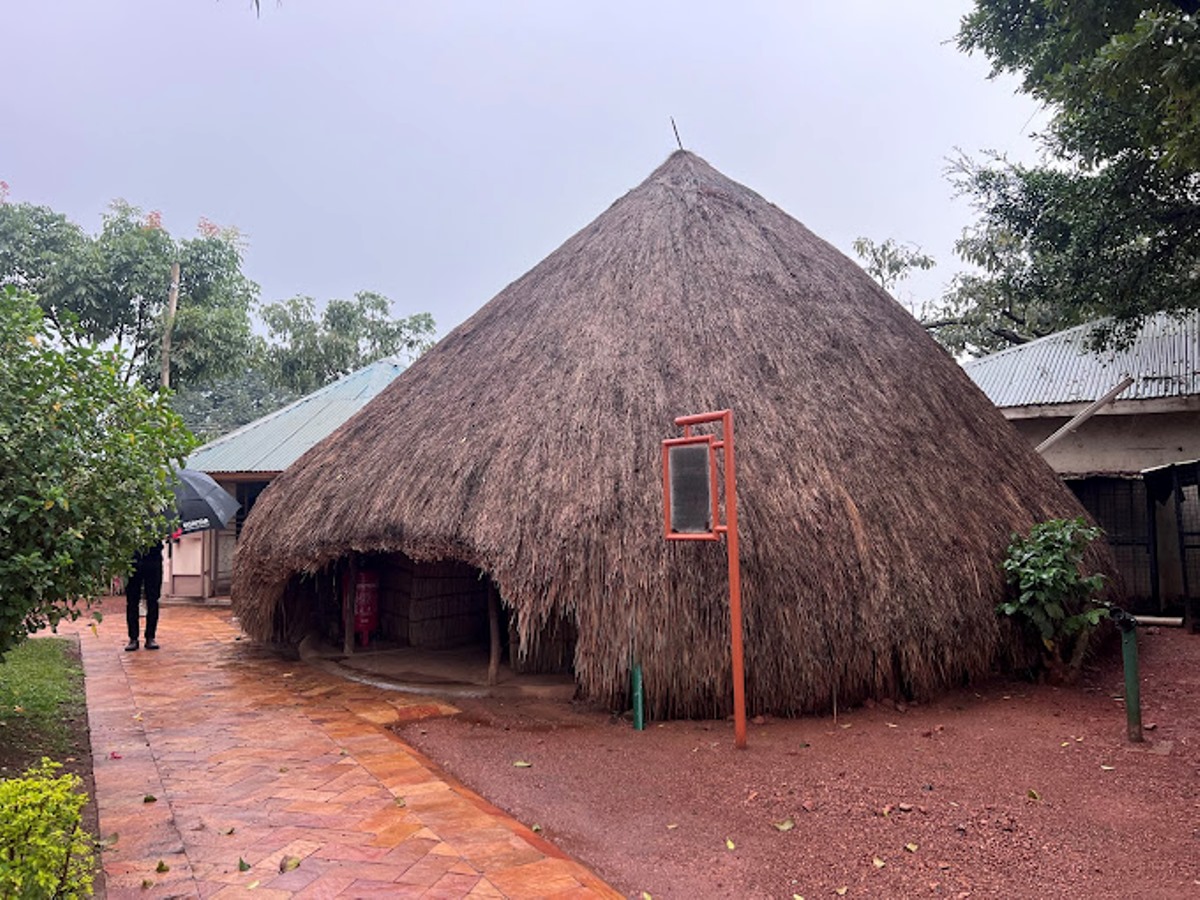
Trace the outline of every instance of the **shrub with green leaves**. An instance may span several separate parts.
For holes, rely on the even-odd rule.
[[[1106,580],[1101,573],[1084,574],[1084,557],[1090,544],[1102,535],[1102,529],[1088,525],[1083,518],[1051,520],[1034,525],[1026,536],[1014,533],[1003,565],[1010,587],[1009,597],[997,607],[999,613],[1021,620],[1039,640],[1044,665],[1053,679],[1071,682],[1078,676],[1093,628],[1109,615],[1109,607],[1099,598]]]
[[[82,828],[81,811],[87,800],[77,775],[55,775],[60,765],[44,757],[40,764],[32,767],[21,777],[0,781],[0,897],[27,900],[73,900],[91,895],[94,863],[91,838]]]
[[[118,351],[89,345],[83,335],[54,328],[32,296],[9,287],[0,289],[0,655],[38,629],[79,614],[78,605],[103,591],[111,575],[127,571],[134,552],[166,534],[164,512],[171,504],[170,474],[196,442],[171,408],[166,394],[155,394],[121,379],[122,356]]]

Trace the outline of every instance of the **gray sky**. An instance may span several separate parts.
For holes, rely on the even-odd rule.
[[[900,291],[901,299],[935,293],[957,267],[951,245],[972,216],[964,200],[954,200],[943,173],[953,149],[1007,151],[1013,159],[1034,159],[1038,108],[1007,80],[987,81],[987,61],[961,54],[952,43],[967,0],[872,0],[745,2],[406,2],[382,0],[265,0],[257,20],[249,0],[58,0],[7,4],[4,17],[6,78],[0,89],[0,179],[10,183],[10,201],[50,205],[94,233],[113,198],[160,211],[173,235],[192,236],[200,216],[241,229],[248,241],[245,268],[269,302],[304,292],[323,300],[371,288],[391,297],[396,315],[429,310],[445,334],[647,176],[675,147],[668,117],[676,117],[685,146],[759,193],[849,254],[855,236],[906,238],[938,257],[939,267]]]

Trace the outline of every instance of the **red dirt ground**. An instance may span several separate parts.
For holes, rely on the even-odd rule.
[[[750,725],[748,750],[735,751],[731,722],[666,721],[636,733],[625,718],[544,702],[458,701],[462,715],[405,725],[399,733],[458,778],[571,853],[629,896],[661,898],[732,897],[928,897],[1200,898],[1200,637],[1168,628],[1139,632],[1146,743],[1128,743],[1119,650],[1086,671],[1082,685],[1067,689],[1001,679],[921,705],[860,707],[833,719],[758,720]]]

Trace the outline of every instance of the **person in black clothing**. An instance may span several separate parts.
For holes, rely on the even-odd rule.
[[[140,551],[134,556],[133,569],[126,584],[126,614],[129,642],[125,647],[125,651],[136,651],[139,647],[139,613],[140,595],[144,587],[146,605],[145,628],[145,648],[150,651],[159,649],[156,637],[163,569],[161,545],[156,544]]]

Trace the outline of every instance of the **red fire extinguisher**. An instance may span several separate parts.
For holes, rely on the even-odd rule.
[[[358,571],[355,582],[354,607],[354,622],[355,630],[359,636],[360,643],[364,648],[368,645],[370,633],[376,629],[378,621],[379,576],[377,572],[368,571]]]

